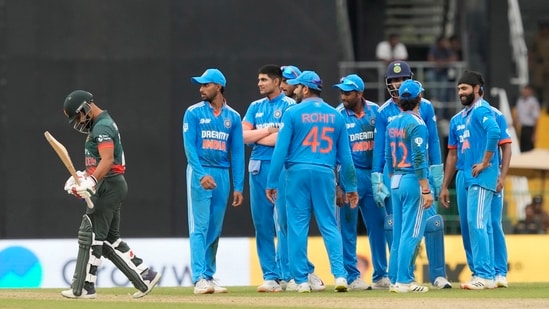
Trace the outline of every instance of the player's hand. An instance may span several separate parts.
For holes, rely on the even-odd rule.
[[[434,198],[432,193],[428,193],[430,194],[422,194],[423,200],[423,208],[426,209],[430,208],[433,204],[434,202]]]
[[[359,199],[358,194],[356,191],[354,192],[349,192],[344,195],[346,195],[346,199],[348,202],[351,208],[353,208],[357,207]]]
[[[485,164],[482,162],[480,163],[474,164],[472,170],[472,175],[473,177],[477,177],[480,173],[481,172],[485,169],[491,164],[489,163]]]
[[[206,175],[200,179],[200,183],[203,188],[207,190],[212,190],[216,188],[216,184],[215,181],[212,176],[208,175]]]
[[[70,176],[65,183],[64,187],[64,191],[65,191],[69,194],[73,194],[72,189],[73,187],[77,186],[77,183],[74,177]],[[82,171],[77,171],[76,173],[80,182],[82,181],[85,176],[87,176],[87,173]]]
[[[96,192],[95,186],[97,183],[95,177],[91,176],[86,176],[81,180],[80,185],[78,185],[72,188],[73,194],[74,194],[82,198],[88,198],[95,194]]]
[[[496,187],[496,192],[501,192],[503,190],[504,186],[504,179],[500,176],[498,176]]]
[[[272,204],[275,204],[275,202],[277,198],[277,189],[267,189],[266,192],[267,197]]]
[[[269,134],[277,133],[279,130],[279,128],[277,127],[268,127],[267,130]]]
[[[237,207],[241,205],[242,205],[243,201],[243,194],[241,192],[235,191],[233,193],[233,200],[232,205],[233,207]]]
[[[388,189],[383,182],[383,174],[378,172],[375,172],[371,174],[372,189],[373,195],[373,196],[377,206],[380,207],[384,207],[385,205],[385,199],[389,197],[390,193]]]
[[[340,207],[344,206],[347,203],[346,196],[343,191],[339,185],[337,185],[336,188],[336,205]]]
[[[449,191],[448,189],[444,187],[445,188],[441,188],[441,191],[439,196],[439,200],[440,204],[444,206],[445,208],[449,208],[450,204],[450,196]]]

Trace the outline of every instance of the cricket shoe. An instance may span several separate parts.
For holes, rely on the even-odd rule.
[[[211,279],[213,280],[208,280],[210,284],[210,285],[214,287],[214,293],[228,293],[228,289],[219,285],[216,280]]]
[[[287,286],[285,291],[297,291],[298,286],[295,281],[296,280],[292,279],[288,281]]]
[[[461,289],[475,290],[492,289],[496,287],[495,281],[494,280],[479,278],[481,277],[474,277],[472,280],[466,283],[461,284]]]
[[[400,283],[397,282],[394,286],[392,292],[401,293],[406,293],[410,292],[415,293],[424,293],[428,291],[428,287],[419,285],[417,283],[413,282],[408,284]]]
[[[495,278],[496,286],[499,288],[508,288],[508,283],[506,277],[502,275],[497,275]]]
[[[311,293],[311,288],[308,282],[303,282],[305,283],[297,284],[296,287],[296,291],[299,293]]]
[[[215,287],[207,280],[203,278],[201,279],[195,283],[194,292],[194,294],[213,294],[215,291]]]
[[[282,292],[282,289],[279,283],[278,283],[274,280],[266,280],[257,288],[257,292]]]
[[[326,288],[326,287],[323,281],[314,273],[309,273],[308,276],[309,285],[311,286],[311,290],[314,292],[324,291]]]
[[[145,296],[150,293],[157,284],[161,277],[161,274],[149,268],[142,274],[142,278],[144,282],[147,286],[147,290],[145,291],[138,291],[133,294],[133,298],[140,298]]]
[[[96,291],[93,284],[89,285],[88,284],[88,287],[85,286],[82,290],[81,295],[76,295],[74,294],[72,289],[62,291],[61,294],[64,297],[74,299],[96,299]]]
[[[372,288],[370,285],[365,282],[359,277],[349,284],[348,289],[348,290],[352,291],[365,290],[371,290]]]
[[[341,277],[335,279],[335,289],[334,287],[335,292],[347,292],[348,288],[347,280],[345,278]]]
[[[391,283],[388,277],[384,277],[380,279],[374,282],[373,281],[372,288],[375,290],[389,289]]]
[[[433,287],[437,289],[445,289],[452,288],[452,286],[450,282],[445,278],[441,276],[442,277],[437,277],[433,283]]]
[[[286,280],[280,279],[281,280],[276,280],[277,282],[281,287],[283,291],[286,291],[288,283]]]

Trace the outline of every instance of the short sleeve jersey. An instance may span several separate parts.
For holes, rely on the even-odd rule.
[[[125,170],[125,160],[123,148],[121,142],[119,131],[117,126],[107,111],[103,111],[94,121],[90,132],[85,142],[85,162],[86,170],[89,175],[93,174],[101,159],[99,152],[100,149],[105,148],[114,148],[114,163],[110,171],[104,177],[109,177],[120,174],[124,174]]]

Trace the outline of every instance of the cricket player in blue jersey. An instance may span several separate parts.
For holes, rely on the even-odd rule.
[[[389,269],[390,276],[394,285],[389,291],[398,293],[415,292],[428,292],[428,287],[416,284],[412,273],[410,273],[410,266],[414,261],[414,254],[424,234],[427,221],[426,210],[432,206],[434,199],[429,182],[429,169],[427,157],[427,142],[429,138],[429,133],[426,125],[419,113],[422,87],[419,82],[409,79],[401,84],[399,88],[399,107],[403,110],[386,126],[385,157],[388,164],[386,164],[391,180],[390,184],[393,204],[393,239],[390,258]]]
[[[337,161],[341,163],[340,173],[342,182],[348,192],[346,196],[352,207],[356,207],[358,200],[356,175],[351,156],[345,122],[340,113],[320,98],[322,82],[319,76],[313,71],[304,71],[295,79],[288,80],[289,84],[297,85],[295,90],[297,105],[287,110],[282,120],[282,125],[275,148],[269,172],[266,196],[274,203],[277,197],[281,169],[286,166],[286,197],[286,202],[288,217],[288,233],[290,268],[293,277],[298,286],[296,291],[307,294],[311,289],[308,280],[309,267],[307,261],[307,243],[311,214],[314,213],[328,253],[332,273],[335,278],[335,292],[347,292],[347,273],[343,264],[342,242],[341,235],[337,225],[334,204],[336,196],[336,185],[335,170]]]
[[[463,180],[467,193],[466,205],[467,227],[471,245],[471,255],[473,278],[468,282],[461,284],[461,288],[474,290],[495,288],[495,271],[493,265],[493,249],[491,212],[493,196],[497,189],[499,172],[499,154],[497,145],[501,135],[500,128],[497,123],[490,105],[481,96],[483,82],[479,73],[466,70],[458,81],[458,95],[465,108],[462,115],[461,151],[456,156],[461,157],[463,170]]]
[[[497,123],[500,128],[500,132],[499,145],[501,149],[500,164],[500,174],[497,180],[497,187],[492,200],[491,211],[491,224],[493,232],[492,238],[491,251],[496,279],[496,285],[499,287],[508,287],[506,276],[507,272],[507,251],[502,223],[503,199],[503,187],[504,181],[509,165],[511,154],[511,138],[508,132],[506,119],[502,113],[494,107],[490,106]],[[442,204],[449,207],[449,194],[448,187],[452,178],[457,170],[456,179],[456,194],[459,214],[461,222],[467,222],[467,191],[463,173],[462,142],[464,138],[465,120],[467,108],[457,113],[450,121],[450,125],[448,145],[449,150],[446,162],[444,181],[439,199]],[[467,261],[474,278],[476,275],[472,255],[471,243],[467,224],[461,224],[461,230],[462,238],[466,254]],[[478,82],[481,87],[479,94],[482,97],[484,84],[482,76],[478,72]]]
[[[280,65],[265,65],[258,70],[258,87],[261,94],[266,97],[255,101],[250,104],[242,122],[244,135],[244,143],[252,147],[248,167],[250,191],[250,199],[252,219],[254,224],[257,250],[264,281],[257,289],[258,292],[281,292],[284,288],[279,284],[287,279],[281,272],[277,259],[277,250],[275,250],[275,234],[283,245],[286,241],[283,234],[276,235],[276,231],[281,232],[275,209],[275,205],[268,200],[265,194],[268,174],[273,152],[282,118],[287,109],[295,104],[294,100],[288,97],[281,91],[280,84],[282,78]]]
[[[276,201],[275,208],[277,223],[277,233],[278,239],[276,248],[278,265],[280,270],[280,275],[281,279],[279,283],[284,291],[296,291],[297,285],[291,275],[289,268],[288,250],[287,237],[287,222],[286,203],[284,181],[286,174],[284,168],[280,174],[280,185],[277,189],[278,197]],[[282,75],[280,88],[286,96],[295,99],[294,91],[297,86],[288,84],[286,80],[297,78],[301,73],[300,69],[293,65],[281,66]],[[312,291],[323,291],[326,287],[324,283],[314,272],[315,267],[313,263],[308,260],[309,270],[309,281]],[[284,283],[287,282],[285,290]]]
[[[391,96],[379,109],[379,116],[376,121],[375,145],[372,170],[372,182],[374,198],[379,207],[386,207],[389,214],[386,219],[385,229],[387,240],[391,248],[392,230],[391,202],[389,192],[387,188],[389,181],[385,161],[385,146],[386,126],[402,111],[398,105],[399,100],[398,91],[400,86],[405,80],[412,79],[413,74],[408,64],[403,61],[394,61],[388,65],[385,77],[387,89]],[[446,277],[446,271],[444,247],[444,224],[442,216],[438,215],[434,206],[427,209],[427,224],[425,236],[425,243],[429,266],[429,280],[436,289],[452,288]],[[430,179],[432,183],[434,196],[437,197],[442,185],[444,172],[440,150],[440,145],[435,113],[432,104],[422,97],[418,112],[428,128],[428,158],[430,173]],[[374,289],[389,287],[389,280],[383,279],[372,284]],[[413,273],[413,265],[410,265],[410,272]]]
[[[359,200],[358,207],[352,208],[344,202],[344,193],[346,189],[341,185],[337,185],[337,205],[340,206],[338,216],[343,242],[343,250],[344,264],[348,274],[349,290],[368,290],[372,287],[362,280],[357,265],[356,243],[357,239],[357,223],[359,210],[368,232],[373,268],[374,268],[372,279],[375,282],[387,276],[387,251],[384,230],[384,220],[387,214],[384,207],[377,207],[373,199],[371,180],[372,156],[373,156],[375,123],[378,113],[379,105],[363,98],[364,84],[363,80],[355,73],[342,78],[339,83],[333,86],[339,89],[342,103],[336,108],[345,119],[353,160],[357,175]]]
[[[200,85],[200,94],[203,101],[197,103],[189,107],[184,114],[183,127],[183,135],[184,147],[188,163],[186,173],[189,233],[191,253],[191,268],[195,294],[227,293],[227,289],[218,285],[213,279],[216,269],[216,255],[229,195],[230,191],[230,168],[232,169],[233,191],[232,207],[238,207],[243,203],[244,170],[245,156],[241,118],[238,112],[228,106],[223,94],[226,83],[224,75],[217,69],[208,69],[200,76],[191,78],[193,82]]]

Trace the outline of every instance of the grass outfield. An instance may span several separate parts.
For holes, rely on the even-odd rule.
[[[480,309],[495,308],[499,309],[510,308],[549,308],[549,283],[514,283],[510,288],[478,291],[460,290],[455,282],[453,289],[435,290],[420,294],[396,294],[385,291],[356,291],[345,293],[336,293],[329,291],[307,294],[289,293],[257,293],[254,287],[230,287],[228,294],[193,295],[192,288],[157,288],[149,295],[141,299],[132,299],[130,293],[136,292],[129,288],[99,288],[97,300],[80,300],[64,299],[60,294],[61,289],[0,289],[0,308],[19,309],[61,309],[76,308],[80,309],[117,308],[123,309],[144,308],[164,309],[169,308],[329,308],[389,308],[393,309],[404,308],[455,308]]]

